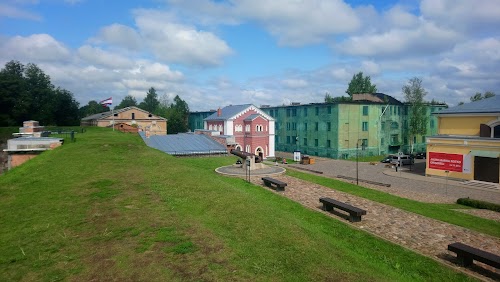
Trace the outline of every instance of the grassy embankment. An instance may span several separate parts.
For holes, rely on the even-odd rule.
[[[469,207],[457,204],[442,204],[424,203],[400,197],[383,192],[363,187],[337,180],[315,175],[288,169],[287,174],[291,176],[319,184],[340,191],[346,192],[350,194],[358,196],[374,201],[395,207],[431,218],[439,220],[497,237],[500,237],[500,222],[477,217],[454,210],[457,209],[468,209]]]
[[[314,281],[319,280],[366,281],[464,281],[472,279],[430,259],[352,228],[344,222],[310,210],[259,186],[247,183],[240,179],[223,177],[214,172],[215,167],[233,162],[235,158],[175,158],[145,146],[138,136],[94,128],[78,136],[77,141],[47,152],[0,177],[0,243],[0,280],[142,280],[178,281],[183,280]]]

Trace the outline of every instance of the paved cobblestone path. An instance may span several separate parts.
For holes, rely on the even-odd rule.
[[[427,256],[434,258],[452,267],[458,268],[453,262],[455,254],[447,251],[447,245],[458,241],[500,255],[500,239],[474,231],[419,215],[335,190],[319,185],[284,175],[272,176],[289,184],[283,192],[274,192],[301,204],[315,211],[320,212],[363,230]],[[330,197],[363,209],[367,210],[367,215],[363,216],[361,222],[352,223],[337,214],[326,212],[321,209],[320,197]],[[471,269],[464,268],[460,269],[485,281],[500,281],[500,270],[475,262],[475,266]],[[259,177],[253,177],[251,181],[266,188]],[[445,197],[444,202],[450,202],[449,198]]]

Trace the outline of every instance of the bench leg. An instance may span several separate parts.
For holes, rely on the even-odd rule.
[[[278,184],[276,190],[279,191],[284,191],[285,190],[284,186],[280,186]]]
[[[361,216],[352,215],[352,213],[349,218],[350,222],[360,222],[361,220]]]
[[[333,206],[331,205],[329,205],[325,203],[323,203],[323,210],[326,211],[331,211],[333,210]]]
[[[467,255],[457,253],[457,257],[458,263],[460,266],[467,267],[472,265],[473,263],[473,258]]]
[[[264,183],[267,187],[271,187],[271,183],[267,181],[264,181]]]

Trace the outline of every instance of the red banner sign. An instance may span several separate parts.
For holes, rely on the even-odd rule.
[[[463,154],[453,154],[434,152],[429,152],[429,168],[433,169],[444,170],[459,172],[463,172]]]

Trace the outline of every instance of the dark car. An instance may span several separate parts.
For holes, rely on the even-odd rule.
[[[389,155],[387,156],[380,161],[382,163],[390,163],[393,157],[393,155]]]
[[[418,152],[420,153],[416,153],[415,156],[416,159],[425,159],[426,157],[426,152]]]

